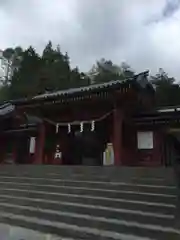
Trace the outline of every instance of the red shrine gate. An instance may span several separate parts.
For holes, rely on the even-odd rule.
[[[125,81],[114,81],[102,84],[56,92],[37,96],[31,99],[17,100],[11,102],[14,107],[11,111],[6,110],[7,106],[1,107],[0,112],[1,117],[0,119],[2,128],[0,134],[1,146],[0,153],[2,162],[7,158],[8,146],[10,146],[11,158],[13,162],[21,164],[67,164],[100,165],[143,165],[144,163],[139,161],[141,150],[138,150],[138,142],[137,138],[138,132],[137,124],[133,117],[138,113],[152,108],[154,90],[147,80],[147,72],[145,72]],[[161,163],[154,157],[147,163],[150,165],[160,165]],[[153,152],[158,154],[159,144],[154,144]],[[111,158],[109,163],[104,161],[109,157]]]

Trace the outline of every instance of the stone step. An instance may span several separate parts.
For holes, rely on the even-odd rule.
[[[45,224],[49,234],[53,229],[53,234],[62,234],[66,227],[71,228],[68,226],[77,226],[75,232],[71,233],[71,231],[67,233],[66,231],[64,236],[69,237],[85,239],[122,239],[121,234],[127,235],[130,233],[134,236],[143,237],[147,237],[147,236],[151,239],[172,239],[175,237],[180,237],[180,231],[173,228],[162,227],[155,225],[138,224],[138,223],[130,221],[122,221],[108,218],[100,219],[94,219],[89,215],[72,214],[72,213],[53,212],[49,213],[35,209],[26,207],[25,208],[21,207],[20,208],[12,207],[0,207],[0,211],[1,217],[6,219],[4,223],[12,224],[12,218],[17,220],[16,221],[15,225],[21,225],[17,222],[22,219],[25,221],[26,225],[24,223],[23,227],[29,228],[31,226],[32,220],[38,224],[38,230],[42,231]],[[93,231],[96,229],[97,231]],[[60,227],[63,226],[63,228]]]
[[[143,211],[140,209],[133,209],[131,204],[128,209],[119,207],[117,209],[116,207],[104,206],[103,203],[100,205],[94,205],[90,203],[77,203],[68,201],[54,200],[47,200],[44,195],[40,197],[42,198],[37,198],[29,195],[27,190],[26,195],[22,196],[17,193],[9,193],[9,195],[4,195],[0,194],[0,205],[3,205],[5,203],[17,205],[22,206],[34,206],[32,207],[47,209],[57,211],[59,210],[69,212],[77,213],[86,214],[99,217],[109,217],[124,220],[131,221],[135,221],[140,223],[155,224],[163,226],[172,226],[172,221],[174,218],[174,213],[165,213],[150,211]]]
[[[180,232],[173,228],[174,224],[174,214],[176,210],[177,192],[172,169],[157,169],[113,167],[108,168],[100,167],[89,167],[33,166],[24,166],[1,166],[0,171],[0,222],[19,226],[44,232],[56,234],[62,237],[74,239],[101,239],[108,240],[112,239],[131,240],[174,239],[180,238]]]
[[[29,193],[30,194],[32,190],[32,195],[41,193],[52,199],[58,199],[60,193],[61,194],[70,194],[87,195],[117,199],[121,198],[126,199],[136,200],[143,201],[147,201],[151,202],[151,201],[168,204],[175,204],[176,200],[176,194],[168,194],[160,193],[162,192],[157,193],[134,191],[119,190],[105,189],[96,188],[74,187],[60,186],[56,187],[39,185],[26,184],[13,182],[11,183],[4,182],[0,182],[0,192],[13,191],[17,191],[20,193],[18,194],[23,194],[24,191],[28,189]]]
[[[21,177],[15,176],[0,176],[0,183],[19,184],[34,185],[40,186],[40,185],[54,188],[69,187],[78,187],[98,189],[104,189],[119,190],[143,192],[156,193],[167,194],[172,195],[176,194],[177,190],[175,186],[171,186],[163,184],[153,184],[135,183],[134,181],[130,182],[114,181],[109,182],[105,181],[101,181],[81,180],[77,179],[57,178],[50,178],[50,179],[46,177],[25,177],[19,176]]]
[[[47,172],[43,173],[23,172],[18,172],[14,171],[9,173],[0,171],[0,177],[3,178],[12,178],[10,177],[19,178],[32,178],[32,177],[38,180],[39,178],[46,179],[56,180],[57,179],[63,179],[75,181],[79,181],[84,182],[82,181],[89,182],[94,182],[92,183],[101,182],[107,183],[116,182],[124,182],[128,184],[134,184],[160,186],[167,186],[171,187],[175,186],[175,181],[173,176],[169,179],[170,178],[166,178],[138,177],[131,177],[133,176],[128,177],[124,177],[119,175],[118,177],[114,176],[109,176],[98,174],[96,175],[83,173],[85,174],[71,174]]]
[[[0,179],[4,180],[7,179],[11,179],[15,180],[19,179],[19,181],[23,181],[23,178],[27,180],[27,182],[29,177],[31,181],[32,177],[35,181],[40,181],[45,180],[43,181],[50,180],[55,182],[56,181],[62,181],[62,180],[74,182],[79,182],[83,183],[83,182],[87,183],[88,182],[92,184],[100,183],[101,185],[104,184],[104,185],[109,184],[115,185],[119,183],[121,184],[119,185],[123,185],[122,183],[130,184],[141,185],[146,185],[157,186],[157,188],[162,186],[165,187],[172,188],[170,187],[175,188],[175,184],[176,185],[174,180],[170,181],[166,179],[146,178],[130,178],[126,179],[122,178],[112,178],[104,176],[88,176],[84,174],[78,175],[73,175],[75,174],[70,175],[66,174],[67,175],[50,173],[46,174],[39,174],[37,175],[32,173],[24,174],[25,173],[19,174],[13,174],[1,173],[0,171]]]
[[[88,195],[70,194],[63,193],[59,192],[57,197],[55,199],[57,201],[74,203],[78,203],[96,205],[101,205],[107,207],[121,208],[125,209],[145,211],[167,214],[174,214],[175,210],[175,205],[176,203],[167,204],[162,202],[158,202],[150,201],[152,202],[143,201],[139,201],[131,199],[126,199],[120,198],[116,199],[112,198],[102,197]],[[28,196],[40,199],[41,198],[45,198],[48,200],[54,200],[49,194],[45,192],[43,193],[39,191],[37,192],[31,191],[26,189],[22,191],[17,188],[17,191],[16,189],[12,189],[10,190],[6,189],[3,191],[1,191],[0,197],[5,196],[13,195],[14,196],[27,196],[27,190],[28,192]]]
[[[3,213],[3,217],[0,220],[0,222],[3,221],[3,223],[11,224],[13,226],[19,226],[22,228],[28,229],[27,226],[36,231],[39,231],[41,228],[41,231],[48,234],[51,233],[54,235],[61,236],[60,238],[51,239],[54,240],[89,240],[93,239],[98,240],[110,240],[114,239],[129,240],[153,240],[148,237],[143,237],[137,236],[130,234],[118,234],[114,232],[103,231],[99,231],[96,227],[96,229],[86,228],[88,229],[80,228],[76,225],[71,225],[58,223],[52,223],[48,221],[39,220],[31,218],[24,218],[24,216],[17,216],[11,215],[11,218],[8,214],[4,215]],[[31,221],[28,222],[27,219]],[[56,225],[58,224],[58,228]],[[41,222],[41,224],[38,223]]]
[[[81,166],[72,166],[40,165],[1,165],[0,172],[3,173],[13,174],[17,175],[26,174],[41,175],[53,173],[54,174],[61,174],[64,176],[68,174],[69,175],[75,175],[79,176],[84,175],[88,177],[96,176],[109,179],[116,179],[142,178],[151,179],[162,180],[162,179],[171,181],[174,177],[173,169],[171,168],[165,168],[161,167],[157,168],[137,167],[121,167],[123,166],[115,167],[93,167],[87,166],[89,167]]]

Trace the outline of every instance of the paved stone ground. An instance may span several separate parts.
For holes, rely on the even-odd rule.
[[[71,240],[66,238],[61,238],[57,236],[55,236],[51,234],[47,234],[29,229],[13,226],[12,226],[5,224],[0,224],[0,240]]]

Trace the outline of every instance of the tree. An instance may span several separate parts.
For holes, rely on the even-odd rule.
[[[180,104],[180,89],[179,84],[176,83],[174,78],[168,76],[168,75],[164,70],[160,68],[158,73],[154,76],[151,77],[151,81],[154,86],[155,86],[156,92],[155,97],[157,106],[161,106],[176,105]]]
[[[38,55],[33,47],[29,47],[29,48],[23,51],[20,47],[13,49],[9,48],[4,51],[4,56],[11,62],[11,66],[13,70],[12,75],[4,85],[5,89],[1,89],[0,94],[2,90],[2,96],[5,96],[5,93],[7,93],[6,99],[13,98],[11,99],[17,98],[32,97],[32,96],[44,93],[48,91],[53,91],[83,86],[89,84],[89,78],[84,74],[79,72],[78,67],[71,69],[69,57],[67,53],[61,53],[60,47],[53,48],[52,44],[53,43],[49,42],[44,49],[42,56]]]
[[[10,96],[12,99],[16,98],[31,97],[37,94],[38,84],[38,79],[41,63],[40,57],[39,56],[34,49],[30,46],[29,48],[22,53],[22,57],[21,62],[18,68],[14,70],[14,72],[12,78],[10,82],[9,92]]]
[[[43,52],[41,60],[41,65],[40,82],[39,80],[40,88],[41,92],[42,92],[46,90],[50,91],[54,91],[67,88],[69,87],[71,70],[70,68],[69,61],[69,57],[67,53],[63,55],[60,50],[60,49],[59,45],[56,49],[53,49],[52,44],[50,41],[46,46]]]
[[[22,55],[23,51],[21,47],[17,47],[15,48],[8,48],[3,51],[4,62],[5,74],[5,79],[3,83],[5,85],[9,83],[9,81],[12,77],[14,70],[18,68],[20,66],[21,58],[22,60]]]
[[[104,58],[96,62],[96,64],[94,65],[93,66],[89,72],[88,75],[93,83],[99,83],[108,82],[114,80],[123,80],[130,77],[134,76],[134,73],[128,65],[124,63],[120,66],[119,66],[115,64],[110,60],[105,60]]]
[[[42,63],[40,77],[40,81],[39,81],[41,92],[44,92],[45,90],[49,91],[53,91],[71,88],[83,86],[88,84],[88,83],[87,79],[83,73],[80,73],[78,68],[71,69],[70,64],[68,53],[63,54],[60,49],[60,45],[59,47],[58,45],[56,49],[53,49],[52,44],[50,41],[46,46],[43,52],[41,60]]]
[[[124,75],[125,78],[129,78],[133,77],[135,73],[134,72],[131,68],[130,65],[126,64],[128,63],[122,62],[121,66],[120,67],[120,73]]]
[[[70,63],[70,59],[67,53],[63,54],[59,45],[54,49],[50,41],[45,47],[41,57],[32,46],[24,50],[20,47],[4,49],[3,55],[10,67],[10,74],[4,82],[0,89],[0,100],[4,100],[18,98],[31,97],[38,94],[44,93],[48,91],[53,91],[86,86],[90,84],[108,82],[114,80],[122,80],[133,77],[135,73],[127,63],[121,63],[121,65],[114,64],[111,60],[101,59],[94,64],[90,71],[86,74],[79,71],[78,67],[71,68]],[[180,104],[180,89],[179,84],[177,84],[174,78],[169,77],[167,73],[161,68],[156,75],[151,77],[151,81],[154,85],[156,89],[156,94],[155,94],[157,106],[173,105]]]
[[[81,87],[85,86],[90,85],[90,80],[82,71],[80,74],[78,67],[75,68],[71,70],[70,79],[70,87],[76,88],[77,87]]]

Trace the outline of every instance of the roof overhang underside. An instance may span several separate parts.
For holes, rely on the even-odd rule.
[[[140,113],[133,118],[136,125],[146,125],[159,124],[163,125],[164,123],[165,125],[171,123],[180,123],[180,107],[174,106],[170,107],[165,107],[157,109],[155,111],[147,113]]]
[[[18,134],[25,134],[30,132],[35,133],[37,132],[37,125],[33,124],[28,124],[30,125],[22,125],[18,128],[14,128],[3,131],[3,134],[9,134],[7,135],[11,134],[9,135],[13,134],[17,135]]]

